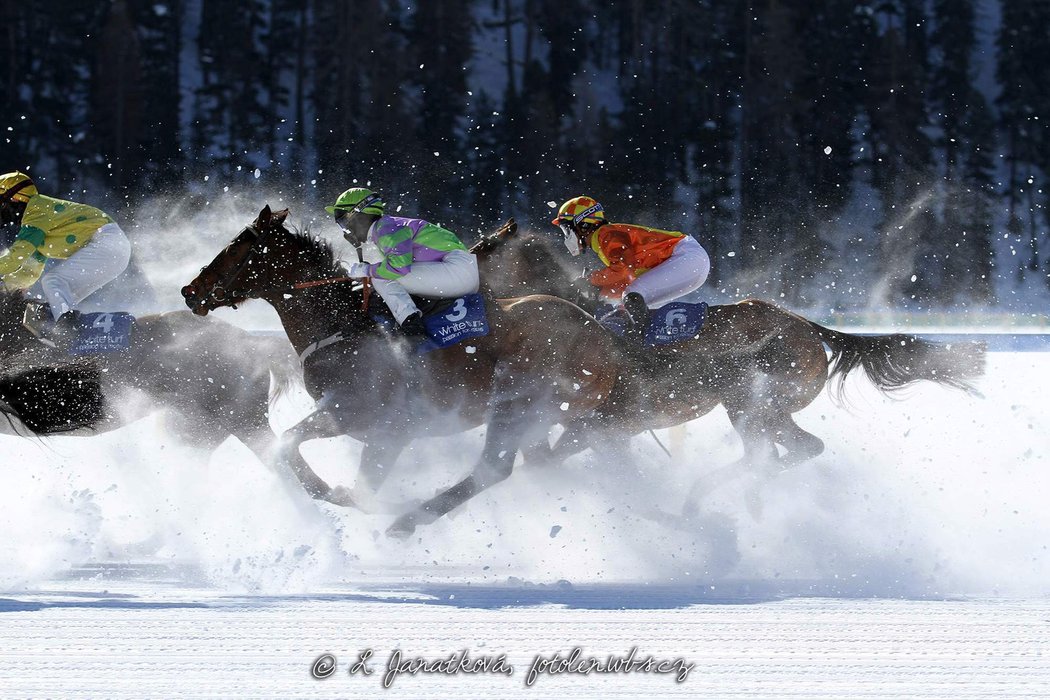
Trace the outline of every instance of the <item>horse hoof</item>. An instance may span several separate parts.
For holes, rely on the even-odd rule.
[[[324,495],[323,499],[328,502],[334,505],[350,508],[356,508],[357,504],[351,494],[350,490],[342,486],[337,486],[332,488]]]
[[[411,514],[407,514],[400,517],[391,525],[387,528],[386,532],[387,536],[398,539],[404,540],[414,534],[416,527],[415,517]]]

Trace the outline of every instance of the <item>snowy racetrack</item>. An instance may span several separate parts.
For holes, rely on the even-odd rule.
[[[848,382],[848,411],[824,396],[799,416],[800,424],[826,441],[822,457],[783,473],[742,475],[705,495],[697,522],[673,520],[696,476],[735,460],[741,450],[722,410],[660,437],[676,457],[672,463],[646,435],[633,441],[637,465],[609,465],[583,454],[558,470],[530,473],[520,467],[511,479],[405,544],[380,535],[390,518],[342,511],[302,498],[233,441],[210,456],[165,440],[162,420],[156,417],[99,438],[35,442],[0,436],[4,457],[0,594],[2,697],[534,697],[654,697],[663,693],[707,697],[1036,697],[1050,694],[1050,581],[1046,397],[1050,391],[1050,354],[991,353],[980,399],[932,386],[915,386],[903,400],[886,399],[858,377]],[[394,501],[426,496],[464,471],[481,447],[479,430],[460,437],[422,443],[400,461],[381,497]],[[586,656],[640,654],[697,664],[683,684],[660,674],[543,676],[526,688],[526,672],[536,654],[568,653],[578,645]],[[466,648],[474,656],[506,654],[515,675],[401,676],[384,692],[380,678],[392,650],[436,660]],[[349,485],[359,446],[346,439],[306,445],[305,454],[326,478]],[[348,669],[363,648],[375,649],[375,676],[348,676]],[[304,412],[302,396],[280,404],[274,422],[283,429]],[[339,659],[332,678],[313,680],[310,665],[323,652]]]

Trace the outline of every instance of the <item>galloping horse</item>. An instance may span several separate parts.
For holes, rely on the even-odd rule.
[[[301,355],[307,390],[318,402],[316,411],[288,432],[279,461],[293,470],[310,495],[341,505],[361,505],[362,493],[328,486],[302,459],[297,446],[309,439],[348,435],[364,443],[358,479],[374,491],[405,446],[415,438],[454,433],[487,422],[483,453],[469,476],[396,520],[387,532],[407,536],[419,524],[429,523],[510,474],[522,440],[561,421],[570,421],[592,412],[613,390],[619,371],[619,359],[598,350],[607,344],[606,332],[574,304],[550,297],[538,296],[488,303],[491,334],[421,355],[414,355],[405,340],[381,330],[365,308],[365,292],[347,279],[329,244],[283,226],[289,210],[274,212],[267,206],[182,292],[188,306],[201,316],[220,306],[234,306],[250,298],[262,298],[274,307],[294,348]]]
[[[626,354],[628,358],[645,358],[641,366],[625,373],[613,392],[594,414],[564,424],[566,429],[552,450],[543,441],[525,452],[532,460],[558,461],[597,442],[607,443],[617,435],[634,435],[648,429],[671,427],[703,415],[723,403],[744,445],[743,463],[756,463],[774,459],[786,466],[820,455],[824,442],[796,424],[792,414],[810,405],[832,378],[841,380],[859,366],[879,390],[889,393],[922,379],[957,388],[969,389],[968,381],[983,373],[983,348],[975,344],[942,345],[904,334],[862,336],[835,331],[762,300],[751,299],[733,304],[710,306],[704,327],[698,335],[664,347]],[[579,300],[579,293],[571,280],[573,271],[557,253],[555,242],[541,236],[517,236],[514,222],[509,223],[474,246],[483,278],[495,296],[539,293]],[[655,360],[657,371],[645,371]],[[778,457],[777,443],[786,450]]]
[[[93,435],[123,426],[158,409],[169,409],[167,427],[177,436],[197,446],[213,448],[233,434],[268,464],[277,439],[268,421],[272,369],[276,381],[274,397],[292,382],[299,369],[284,339],[259,338],[220,320],[204,321],[186,311],[139,317],[128,350],[95,355],[91,361],[106,371],[100,373],[101,390],[106,400],[104,413],[94,422],[66,432],[72,435]],[[29,301],[19,292],[0,290],[0,362],[36,360],[47,364],[68,358],[38,342],[21,322]],[[0,433],[19,433],[11,426],[0,422]],[[269,358],[262,363],[251,354]]]

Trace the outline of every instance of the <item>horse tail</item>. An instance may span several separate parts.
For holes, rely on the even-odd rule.
[[[0,374],[0,415],[16,428],[15,419],[37,436],[94,428],[105,416],[105,401],[102,390],[100,369],[94,363],[78,362],[68,364],[49,366],[35,366]]]
[[[828,379],[838,379],[838,391],[840,395],[845,377],[860,365],[872,383],[884,393],[891,393],[918,381],[925,380],[969,392],[975,391],[971,381],[984,373],[985,346],[982,342],[968,342],[947,344],[931,341],[905,334],[894,334],[865,336],[836,331],[807,320],[831,351],[832,368]]]

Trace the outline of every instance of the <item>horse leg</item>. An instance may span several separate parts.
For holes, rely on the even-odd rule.
[[[774,438],[773,424],[759,407],[752,405],[727,403],[726,407],[732,425],[742,440],[745,455],[726,466],[709,471],[696,479],[690,489],[683,507],[683,516],[690,517],[697,515],[699,498],[710,492],[753,471],[753,467],[767,464],[778,459]],[[749,500],[748,508],[754,513],[756,506]]]
[[[268,424],[252,430],[239,429],[232,434],[252,451],[264,465],[273,464],[279,447],[279,437]]]
[[[393,467],[405,446],[398,443],[396,438],[384,440],[375,437],[368,440],[362,453],[358,476],[359,483],[373,491],[377,491],[385,481],[389,474],[389,470]]]
[[[322,409],[314,412],[283,433],[278,444],[275,456],[275,462],[278,473],[292,472],[306,491],[312,498],[328,501],[336,505],[351,507],[355,505],[347,489],[340,487],[334,489],[313,471],[299,452],[299,447],[303,442],[313,439],[333,437],[344,434],[344,430],[337,418],[327,411]]]
[[[485,443],[481,457],[469,476],[397,519],[387,530],[388,535],[401,538],[410,536],[418,525],[431,523],[484,490],[508,478],[512,472],[519,445],[531,423],[528,419],[533,410],[529,397],[519,397],[501,400],[495,403],[486,433]]]
[[[401,512],[404,508],[377,499],[377,492],[385,481],[404,448],[396,439],[380,439],[376,436],[368,438],[361,455],[359,469],[356,484],[348,491],[338,486],[333,489],[335,496],[348,498],[353,504],[365,513],[382,513]]]
[[[778,431],[776,441],[788,451],[780,458],[781,465],[785,467],[793,466],[818,456],[824,451],[824,444],[821,439],[798,426],[789,412],[782,416],[777,423]]]
[[[531,442],[522,449],[526,464],[530,466],[549,467],[560,465],[565,459],[590,447],[589,441],[584,437],[590,428],[585,419],[580,418],[571,421],[565,425],[562,433],[555,442],[553,448],[549,443],[545,433],[539,441]]]

